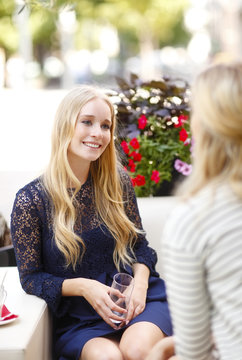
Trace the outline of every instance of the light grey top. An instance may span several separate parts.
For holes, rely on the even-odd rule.
[[[162,257],[169,301],[174,328],[176,347],[176,351],[181,360],[203,360],[214,359],[213,341],[217,349],[218,358],[222,360],[242,360],[242,201],[235,196],[228,186],[219,186],[215,189],[210,185],[188,201],[179,205],[173,212],[164,229],[162,240]]]

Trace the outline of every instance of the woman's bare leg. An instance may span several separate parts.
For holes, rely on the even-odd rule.
[[[99,337],[89,340],[84,346],[79,360],[123,360],[123,357],[121,352],[119,348],[119,339],[114,337],[107,338],[103,337]]]
[[[179,359],[175,356],[175,348],[174,339],[171,335],[170,337],[167,337],[156,343],[156,344],[149,353],[145,360],[177,360]]]
[[[123,355],[124,360],[144,360],[154,345],[163,338],[165,337],[164,333],[155,325],[149,322],[140,322],[132,325],[125,330],[121,338],[119,346],[121,351]]]

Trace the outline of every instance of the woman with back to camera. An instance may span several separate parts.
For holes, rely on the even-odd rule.
[[[132,183],[127,173],[122,170],[117,159],[114,140],[116,122],[113,105],[101,89],[85,85],[70,91],[62,101],[57,111],[52,134],[52,150],[49,165],[44,174],[24,187],[17,193],[11,217],[11,230],[21,282],[26,293],[37,295],[46,301],[54,316],[55,340],[55,355],[57,359],[102,360],[143,359],[156,342],[172,332],[164,285],[155,269],[157,258],[155,251],[149,247],[143,231]],[[134,275],[135,283],[126,319],[121,328],[115,325],[111,320],[122,320],[111,311],[124,311],[111,300],[109,294],[113,276],[119,271]]]
[[[162,258],[169,302],[174,329],[174,338],[168,338],[156,345],[146,360],[169,360],[176,349],[176,356],[171,359],[188,360],[206,360],[210,359],[231,360],[242,360],[242,354],[242,62],[237,63],[214,65],[203,71],[197,78],[192,90],[192,130],[195,142],[192,174],[177,192],[184,197],[184,202],[176,208],[165,227],[162,244]]]

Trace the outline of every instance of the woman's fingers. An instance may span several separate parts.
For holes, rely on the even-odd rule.
[[[134,311],[135,315],[136,316],[143,312],[144,308],[144,306],[142,305],[138,305],[135,309]]]
[[[114,311],[118,312],[122,314],[126,314],[127,312],[126,306],[125,303],[125,299],[118,299],[117,302],[113,301],[113,299],[109,298],[106,303],[109,308],[113,311]]]
[[[117,329],[125,323],[125,319],[124,318],[127,313],[125,301],[125,296],[119,290],[110,288],[110,287],[98,282],[99,281],[92,280],[91,286],[88,285],[87,291],[85,292],[85,296],[86,300],[90,303],[97,313],[101,316],[103,320],[113,328]],[[116,323],[112,322],[116,320]]]
[[[128,312],[126,318],[126,322],[125,320],[126,326],[134,316],[134,309],[135,311],[134,306],[132,300],[129,305]]]
[[[110,287],[108,291],[108,293],[111,297],[114,296],[118,297],[119,298],[125,298],[125,295],[122,293],[117,289]]]
[[[143,304],[138,304],[136,305],[132,300],[129,305],[128,313],[126,319],[126,324],[132,319],[134,318],[141,313],[142,313],[145,307]]]
[[[107,293],[105,297],[105,298],[98,301],[96,301],[96,305],[95,309],[103,319],[103,320],[115,329],[119,329],[120,323],[123,323],[125,317],[122,315],[127,313],[127,310],[124,308],[115,303]],[[115,324],[112,320],[113,320],[117,321],[116,322]]]
[[[123,321],[123,318],[111,312],[107,315],[105,312],[102,317],[106,323],[110,325],[112,328],[117,329],[118,329],[120,325]]]

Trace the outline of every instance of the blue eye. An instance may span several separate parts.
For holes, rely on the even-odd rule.
[[[103,124],[102,127],[103,128],[107,130],[109,130],[111,128],[109,124]]]
[[[90,125],[93,123],[89,120],[83,120],[82,123],[89,126]]]

